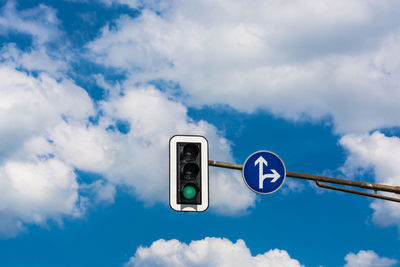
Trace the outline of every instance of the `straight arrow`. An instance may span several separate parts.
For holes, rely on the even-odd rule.
[[[255,161],[255,166],[259,165],[259,188],[262,189],[263,189],[263,183],[266,178],[273,178],[270,183],[274,183],[280,178],[280,174],[274,169],[272,169],[270,170],[274,173],[270,174],[264,174],[263,165],[268,166],[268,162],[261,156]]]

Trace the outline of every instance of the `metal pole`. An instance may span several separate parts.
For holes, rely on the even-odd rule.
[[[242,170],[243,166],[244,165],[238,164],[236,164],[223,162],[208,160],[210,166],[226,168],[231,169]]]
[[[391,192],[392,193],[400,194],[400,186],[392,186],[373,183],[335,178],[317,175],[307,174],[295,172],[291,172],[287,171],[285,176],[293,178],[311,180],[315,181],[318,186],[323,188],[341,191],[356,194],[377,198],[391,201],[400,202],[400,198],[395,198],[379,195],[378,196],[377,191]],[[232,169],[238,170],[242,170],[243,166],[244,165],[209,160],[209,165],[211,166]],[[361,191],[353,190],[329,185],[321,184],[320,182],[350,186],[362,188],[372,190],[374,190],[374,194]]]

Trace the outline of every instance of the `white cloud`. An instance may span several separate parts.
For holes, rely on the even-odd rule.
[[[104,204],[113,204],[115,201],[115,196],[117,192],[116,186],[115,185],[104,180],[99,179],[89,184],[80,184],[79,186],[80,192],[84,193],[82,194],[87,194],[92,204],[96,205],[101,203]]]
[[[67,61],[60,59],[56,59],[53,57],[49,56],[45,48],[41,47],[33,48],[26,52],[19,50],[14,43],[12,43],[3,46],[0,50],[0,60],[6,62],[8,66],[23,69],[29,71],[44,71],[56,77],[62,77],[61,73],[66,71],[68,68]]]
[[[398,186],[400,183],[400,138],[394,136],[388,137],[378,131],[371,134],[359,135],[347,135],[341,138],[340,143],[349,153],[346,161],[344,165],[341,169],[344,174],[348,177],[356,176],[360,171],[363,172],[370,169],[374,170],[376,183]],[[398,225],[400,228],[400,208],[398,203],[379,200],[374,200],[371,204],[371,208],[375,209],[373,217],[374,221],[382,225]],[[396,198],[398,196],[394,194],[386,193]]]
[[[34,136],[40,136],[60,122],[64,119],[72,121],[86,121],[87,117],[91,115],[93,111],[92,103],[86,92],[67,79],[58,82],[46,74],[42,74],[37,78],[33,77],[9,67],[2,65],[0,69],[1,90],[0,91],[0,139],[8,141],[0,143],[0,163],[8,158],[10,153],[14,153],[31,138]]]
[[[220,213],[229,215],[242,214],[251,207],[255,206],[256,195],[249,190],[244,184],[240,171],[232,170],[231,171],[218,169],[210,167],[210,176],[209,180],[210,186],[210,210],[216,209],[215,210]],[[214,149],[211,145],[209,149]]]
[[[80,199],[78,192],[78,184],[73,169],[69,166],[55,159],[48,159],[29,162],[23,161],[8,161],[4,164],[0,166],[0,227],[0,234],[4,236],[14,236],[20,231],[24,229],[23,224],[32,223],[44,226],[49,218],[60,222],[64,216],[79,217],[82,211],[80,204],[85,199]]]
[[[23,51],[18,48],[21,42],[15,42],[3,43],[0,48],[0,61],[6,64],[10,67],[31,72],[35,71],[40,72],[44,71],[52,75],[52,77],[63,78],[69,67],[68,62],[71,56],[68,40],[64,39],[60,43],[61,37],[64,37],[63,32],[59,28],[60,23],[57,17],[57,11],[51,7],[41,4],[35,7],[24,9],[18,9],[18,5],[15,0],[8,0],[0,10],[0,35],[9,36],[12,41],[15,36],[22,37],[22,41],[26,39],[26,43],[22,42]]]
[[[14,236],[25,229],[27,224],[36,224],[44,227],[50,219],[61,224],[64,217],[80,217],[83,213],[87,200],[79,194],[79,187],[73,167],[55,156],[54,142],[49,134],[54,128],[68,121],[69,123],[84,124],[88,122],[88,117],[94,114],[94,108],[88,94],[62,73],[67,67],[66,59],[56,59],[50,55],[46,45],[60,37],[61,33],[58,28],[59,21],[56,16],[56,10],[44,5],[22,10],[17,10],[15,1],[7,1],[0,11],[0,34],[4,35],[13,34],[24,34],[32,38],[31,47],[24,52],[18,49],[16,45],[12,43],[4,44],[0,50],[0,136],[1,142],[0,149],[0,235],[7,237]],[[35,75],[30,74],[35,71]]]
[[[0,34],[6,34],[18,32],[24,34],[31,35],[35,44],[38,45],[42,45],[47,42],[54,40],[60,36],[60,33],[58,27],[59,22],[56,15],[56,10],[48,6],[41,4],[36,7],[29,9],[25,9],[20,11],[16,9],[16,4],[15,0],[9,0],[3,7],[0,12]]]
[[[193,241],[188,245],[177,240],[172,240],[166,241],[162,239],[156,241],[149,247],[142,247],[138,248],[135,254],[125,266],[139,267],[142,266],[171,266],[178,267],[183,266],[187,267],[194,266],[229,266],[234,267],[261,266],[265,267],[272,266],[277,267],[284,266],[288,267],[301,266],[297,260],[290,258],[289,254],[283,250],[273,249],[263,254],[252,256],[244,241],[240,239],[234,244],[230,240],[223,238],[216,238],[208,237],[202,240]]]
[[[397,262],[397,260],[383,257],[379,257],[375,252],[370,250],[364,251],[365,250],[360,250],[357,254],[351,253],[347,254],[345,258],[345,259],[347,263],[343,266],[346,267],[387,267],[395,265]]]
[[[305,187],[305,185],[304,181],[301,181],[293,179],[286,179],[284,184],[282,188],[281,189],[283,194],[287,194],[304,191]]]
[[[121,17],[114,28],[104,27],[99,38],[88,45],[93,54],[93,60],[105,65],[120,68],[131,74],[128,84],[155,79],[173,80],[179,83],[188,97],[190,105],[196,106],[216,104],[227,104],[241,111],[251,112],[261,108],[290,119],[302,119],[307,118],[320,119],[331,115],[338,132],[360,132],[381,127],[388,127],[400,124],[400,118],[396,116],[397,104],[395,100],[400,97],[397,82],[400,76],[400,66],[392,55],[400,53],[398,23],[390,20],[400,8],[396,1],[302,1],[293,2],[277,1],[244,3],[233,1],[173,1],[170,9],[165,10],[161,16],[145,9],[138,18]]]
[[[32,223],[44,226],[49,219],[58,221],[60,224],[64,216],[80,217],[85,200],[78,193],[79,188],[73,166],[65,163],[54,157],[54,148],[49,133],[56,125],[64,123],[64,120],[76,123],[83,123],[87,121],[87,117],[93,113],[92,101],[83,89],[76,86],[69,80],[64,78],[57,81],[48,75],[43,73],[36,78],[16,70],[11,66],[4,64],[0,66],[0,136],[1,142],[0,151],[0,234],[7,236],[12,236],[24,229],[24,225]]]

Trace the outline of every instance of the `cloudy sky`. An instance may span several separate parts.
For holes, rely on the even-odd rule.
[[[119,0],[0,0],[0,266],[347,266],[400,266],[400,204],[320,189],[306,181],[287,178],[281,189],[270,195],[257,195],[247,188],[239,171],[210,168],[210,208],[204,213],[179,213],[170,209],[168,202],[168,142],[171,136],[178,134],[204,135],[209,141],[210,159],[242,164],[249,155],[258,150],[271,150],[282,158],[287,170],[400,186],[400,2],[393,0],[341,0],[329,1],[293,0],[244,1],[210,0],[197,1]]]

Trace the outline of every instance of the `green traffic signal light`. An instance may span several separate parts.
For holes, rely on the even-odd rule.
[[[183,189],[182,194],[184,198],[190,200],[195,198],[197,193],[197,191],[194,185],[192,184],[187,184]]]

